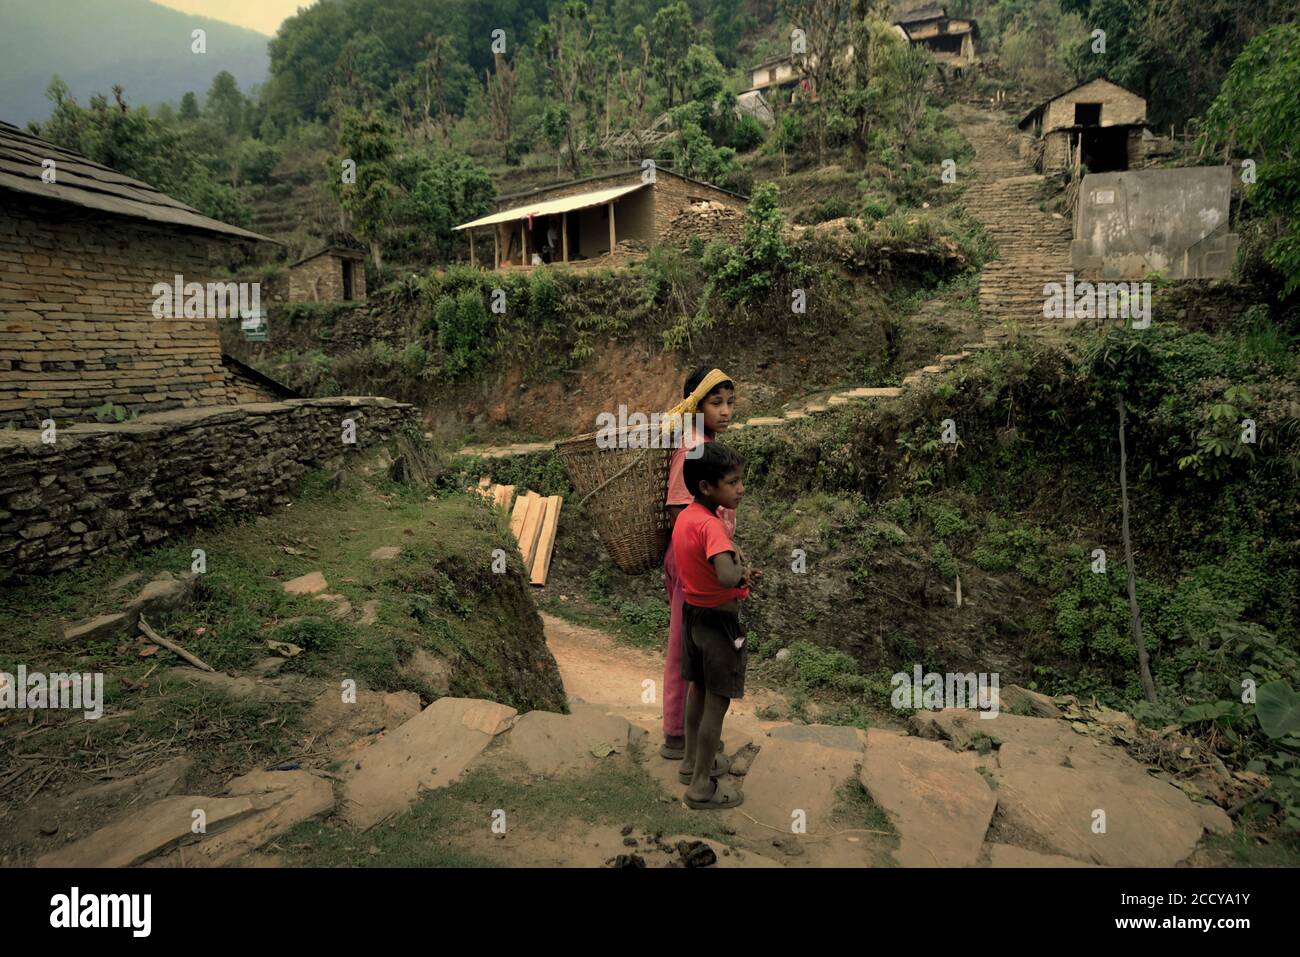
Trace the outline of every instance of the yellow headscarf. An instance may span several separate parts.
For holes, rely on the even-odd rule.
[[[719,369],[714,368],[706,375],[692,392],[679,403],[671,408],[661,417],[664,423],[664,431],[669,430],[678,417],[696,413],[699,404],[715,387],[724,382],[733,381],[729,375]]]

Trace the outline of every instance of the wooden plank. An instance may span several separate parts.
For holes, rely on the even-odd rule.
[[[547,500],[543,497],[530,494],[529,505],[519,539],[519,545],[525,568],[531,568],[533,558],[539,538],[545,514]]]
[[[496,485],[494,488],[494,501],[495,505],[505,510],[509,511],[514,495],[515,485]]]
[[[531,585],[544,586],[547,579],[557,532],[558,520],[563,499],[559,496],[552,496],[547,499],[547,506],[544,524],[532,565],[530,576]]]
[[[522,532],[523,527],[529,505],[529,495],[517,497],[511,516],[511,531],[517,542]]]

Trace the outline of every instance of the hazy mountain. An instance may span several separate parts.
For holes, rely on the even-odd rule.
[[[93,92],[109,94],[114,83],[124,86],[127,101],[138,106],[177,99],[187,91],[194,91],[201,101],[215,74],[226,69],[234,75],[243,91],[267,78],[267,36],[247,29],[163,7],[147,0],[0,0],[0,119],[23,126],[30,119],[44,120],[51,108],[43,93],[55,72],[69,85],[72,95],[84,106]],[[194,29],[206,30],[206,54],[191,53],[192,35]]]

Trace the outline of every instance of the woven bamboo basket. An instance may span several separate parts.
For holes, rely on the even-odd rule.
[[[558,442],[555,450],[580,497],[580,504],[587,504],[597,530],[616,565],[627,574],[638,574],[659,567],[669,540],[669,525],[665,511],[666,485],[673,448],[602,448],[597,445],[597,433],[593,432]]]

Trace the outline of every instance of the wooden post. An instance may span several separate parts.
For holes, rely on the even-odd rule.
[[[523,220],[521,223],[520,235],[521,234],[522,266],[529,266],[527,236],[527,220]]]
[[[500,229],[499,225],[494,225],[494,256],[493,269],[494,271],[500,268],[501,257],[500,256]]]
[[[616,245],[615,213],[614,204],[612,201],[608,204],[609,224],[609,243],[610,247],[609,251],[612,258],[614,254]]]
[[[476,267],[477,265],[475,252],[474,233],[472,229],[467,232],[469,232],[469,240],[470,262],[472,267]]]
[[[562,214],[562,261],[567,264],[569,260],[569,241],[567,223],[567,211]]]

